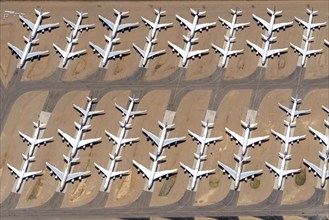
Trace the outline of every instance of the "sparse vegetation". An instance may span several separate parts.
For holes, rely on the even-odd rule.
[[[170,176],[168,180],[165,180],[165,182],[162,187],[159,193],[159,196],[166,196],[168,195],[176,180],[176,175],[172,175],[174,176]]]
[[[305,168],[303,168],[300,173],[296,174],[295,179],[295,183],[299,186],[301,186],[305,184],[306,178],[306,172]]]
[[[39,179],[38,177],[38,179],[32,190],[27,199],[28,201],[31,200],[37,199],[39,192],[43,185],[44,180],[43,179],[41,176]]]
[[[259,188],[260,184],[260,180],[256,178],[254,178],[254,179],[250,181],[250,186],[252,189],[256,189]]]
[[[209,186],[212,188],[217,188],[219,184],[219,180],[216,178],[211,178],[209,182]]]

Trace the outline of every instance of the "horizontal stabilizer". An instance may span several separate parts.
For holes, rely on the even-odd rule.
[[[279,153],[279,157],[282,159],[286,159],[287,160],[291,159],[291,155],[286,154],[286,155],[280,152]]]
[[[83,125],[76,122],[74,122],[75,125],[77,129],[82,130],[80,129],[85,130],[86,130],[90,128],[91,125],[87,125],[83,126]]]
[[[233,43],[235,42],[235,38],[233,37],[228,37],[225,35],[224,34],[224,38],[226,42],[230,42]]]
[[[195,158],[198,159],[200,158],[200,160],[205,160],[206,159],[206,155],[201,155],[194,153]]]
[[[214,125],[214,123],[210,123],[207,121],[208,122],[200,121],[202,122],[202,126],[205,127],[212,128]]]
[[[46,124],[44,124],[39,121],[37,122],[39,123],[33,122],[35,128],[45,128],[46,126]]]
[[[69,157],[63,154],[64,160],[68,163],[72,162],[70,163],[75,163],[81,158],[75,157],[77,158]]]
[[[114,9],[113,9],[116,15],[121,15],[121,16],[125,15],[129,13],[129,11],[121,11]]]
[[[296,122],[289,122],[285,120],[284,119],[284,124],[287,126],[295,127],[296,126]]]
[[[23,157],[25,161],[29,161],[30,162],[34,161],[35,157],[28,157],[24,154],[22,154]]]
[[[157,157],[151,153],[149,153],[149,154],[153,161],[157,161],[155,160],[160,161],[161,161],[165,159],[167,157],[165,156],[161,156]]]
[[[257,127],[257,123],[251,124],[249,123],[251,122],[247,123],[241,120],[241,123],[244,128],[256,128]]]
[[[131,128],[131,124],[120,121],[119,120],[120,127],[128,129]]]
[[[171,129],[172,128],[176,125],[174,124],[166,124],[168,123],[165,124],[159,121],[158,122],[161,128]]]
[[[193,43],[196,42],[198,39],[199,38],[195,38],[191,39],[191,38],[184,35],[183,36],[184,40],[187,42],[191,41],[189,42]]]
[[[115,156],[110,153],[109,154],[109,155],[112,161],[113,160],[117,161],[121,160],[121,156]]]
[[[244,162],[248,161],[251,157],[250,156],[246,157],[241,157],[235,154],[234,155],[235,159],[239,161],[240,163],[240,161]]]

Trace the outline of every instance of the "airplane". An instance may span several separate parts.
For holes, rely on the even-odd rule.
[[[242,146],[242,155],[245,155],[247,148],[251,146],[254,147],[254,145],[258,143],[260,146],[262,141],[267,140],[269,139],[269,135],[265,136],[253,138],[249,138],[251,130],[257,127],[257,123],[253,124],[247,123],[243,121],[241,121],[243,128],[244,126],[245,132],[244,137],[243,137],[232,131],[227,128],[225,128],[226,132],[230,135],[231,139],[231,141],[234,137],[236,140],[236,144],[240,143],[239,144]]]
[[[328,152],[329,150],[329,136],[327,136],[324,134],[318,131],[311,127],[309,127],[309,130],[314,134],[314,138],[318,138],[320,141],[320,143],[324,143],[322,144],[326,145],[327,149]],[[329,128],[329,122],[327,120],[323,120],[325,121],[325,125]]]
[[[199,12],[201,11],[198,10],[196,11],[191,8],[190,11],[191,9],[192,14],[194,17],[193,23],[191,23],[178,15],[176,15],[176,17],[180,22],[181,26],[185,25],[185,29],[189,28],[190,32],[189,38],[191,39],[194,38],[195,33],[198,31],[202,32],[202,31],[204,28],[207,32],[209,28],[212,27],[216,26],[216,22],[209,23],[199,24],[198,23],[199,18],[205,16],[206,11]]]
[[[146,176],[148,180],[148,189],[151,189],[155,180],[159,179],[160,182],[164,176],[165,177],[168,179],[171,174],[177,173],[177,169],[167,170],[161,171],[157,171],[158,163],[159,161],[163,161],[164,160],[166,156],[161,156],[157,157],[151,153],[149,153],[150,156],[153,161],[153,164],[151,170],[140,164],[134,160],[133,159],[133,163],[137,168],[137,170],[138,174],[141,170],[144,179],[145,175]]]
[[[156,56],[158,56],[165,53],[165,50],[163,50],[152,52],[152,45],[156,43],[156,38],[154,38],[151,40],[147,37],[146,36],[147,43],[148,43],[145,51],[143,50],[133,43],[133,46],[143,58],[143,62],[142,64],[144,68],[149,58],[153,59]]]
[[[316,16],[318,11],[314,11],[312,8],[312,10],[306,9],[309,16],[309,18],[308,22],[304,21],[303,20],[296,17],[295,18],[295,19],[299,24],[304,26],[304,29],[307,29],[307,32],[305,36],[308,38],[309,37],[312,29],[314,32],[315,28],[321,29],[320,28],[326,25],[326,22],[320,23],[314,23],[312,24],[313,17]]]
[[[38,16],[36,21],[34,25],[30,20],[29,20],[21,15],[19,15],[19,17],[23,24],[23,26],[27,25],[27,29],[30,29],[32,32],[30,36],[31,39],[33,39],[36,37],[37,33],[41,31],[43,34],[46,29],[48,29],[50,33],[51,29],[59,26],[59,23],[47,24],[41,25],[42,19],[44,17],[49,14],[49,12],[45,12],[39,11],[36,9],[34,9],[37,16]]]
[[[87,145],[88,146],[92,147],[94,142],[100,142],[101,138],[102,137],[98,138],[82,140],[83,131],[88,129],[90,126],[91,125],[86,125],[84,126],[74,122],[77,129],[78,129],[78,133],[76,135],[75,139],[69,135],[58,129],[58,133],[62,136],[63,143],[66,139],[68,147],[70,144],[72,148],[71,155],[71,157],[74,157],[79,149],[81,148],[85,149]]]
[[[41,129],[44,129],[46,125],[45,124],[41,124],[39,120],[38,123],[33,122],[35,129],[33,137],[29,137],[29,136],[19,131],[20,136],[23,138],[23,142],[27,141],[30,146],[29,151],[27,155],[29,157],[33,156],[34,150],[37,145],[39,147],[42,142],[45,146],[47,144],[45,143],[52,141],[53,139],[53,137],[47,138],[38,138],[39,134]]]
[[[292,175],[292,177],[293,177],[295,173],[299,173],[301,170],[302,169],[285,170],[286,162],[286,160],[291,159],[291,155],[281,154],[283,153],[279,152],[279,155],[281,159],[282,159],[280,168],[278,168],[272,165],[267,162],[265,162],[268,167],[269,167],[271,173],[273,171],[275,172],[275,176],[278,176],[278,186],[277,184],[278,189],[280,189],[282,185],[282,182],[284,177],[286,178],[289,176],[287,175]]]
[[[27,60],[31,60],[32,63],[35,58],[39,60],[40,60],[40,58],[48,53],[48,50],[44,51],[41,51],[31,52],[32,45],[36,44],[38,40],[38,39],[27,38],[24,36],[23,36],[26,43],[26,44],[23,51],[22,51],[16,47],[9,43],[8,44],[9,49],[12,51],[12,54],[16,54],[16,58],[20,58],[21,60],[19,64],[19,68],[23,68]]]
[[[248,40],[246,40],[248,45],[251,47],[251,51],[255,50],[256,51],[256,55],[260,55],[262,58],[262,65],[265,65],[266,61],[268,57],[274,58],[275,55],[277,55],[280,57],[281,54],[287,52],[288,48],[273,49],[272,51],[270,48],[270,43],[274,42],[277,37],[271,37],[269,38],[262,34],[262,40],[266,42],[265,43],[264,49],[251,42]]]
[[[285,142],[284,150],[284,154],[287,154],[288,152],[289,144],[293,145],[293,142],[297,142],[299,145],[299,141],[305,139],[306,135],[299,136],[295,136],[291,137],[290,135],[291,131],[291,127],[295,126],[296,124],[296,122],[290,122],[284,121],[284,122],[287,127],[286,135],[285,136],[271,129],[272,134],[277,137],[276,138],[276,139],[280,138],[281,139],[281,143]]]
[[[162,131],[160,137],[158,137],[152,133],[143,128],[142,129],[142,130],[145,134],[147,136],[147,140],[151,139],[152,143],[152,144],[156,144],[158,148],[157,151],[157,156],[161,155],[162,151],[163,148],[166,147],[170,148],[170,145],[176,145],[176,147],[179,142],[185,141],[186,136],[182,137],[168,138],[166,140],[166,132],[167,134],[168,130],[173,129],[174,125],[174,124],[167,125],[169,124],[163,124],[162,122],[158,121],[159,124],[162,129]]]
[[[182,66],[184,67],[186,64],[188,59],[192,58],[193,60],[198,55],[201,60],[201,56],[205,54],[208,54],[209,49],[201,50],[190,51],[192,47],[192,44],[196,42],[198,39],[199,38],[194,38],[192,39],[187,37],[183,35],[184,38],[186,42],[186,45],[185,50],[172,43],[169,40],[168,43],[171,48],[172,48],[173,54],[176,50],[177,54],[177,56],[181,56],[182,58]]]
[[[329,48],[329,41],[325,39],[324,40],[325,46],[326,44]]]
[[[234,186],[235,190],[237,190],[239,186],[240,181],[244,180],[247,181],[247,180],[250,176],[253,180],[255,176],[261,174],[262,172],[262,170],[256,170],[252,171],[242,172],[243,164],[243,163],[247,162],[250,158],[251,157],[241,157],[235,154],[234,155],[234,156],[238,163],[238,166],[237,171],[224,164],[219,161],[218,160],[218,165],[222,168],[224,175],[226,171],[228,173],[228,177],[234,179]]]
[[[77,178],[80,181],[87,176],[91,175],[90,174],[90,171],[82,172],[71,173],[71,169],[74,164],[78,163],[79,158],[68,157],[64,155],[63,154],[64,159],[67,163],[67,165],[64,171],[65,172],[60,171],[59,169],[47,162],[46,163],[47,166],[50,170],[50,175],[55,174],[55,180],[59,179],[61,182],[60,187],[60,191],[63,191],[67,182],[71,181],[72,183],[72,185]]]
[[[297,105],[301,103],[301,99],[298,99],[296,95],[296,98],[291,97],[291,99],[293,103],[293,106],[290,110],[289,108],[282,105],[283,104],[278,103],[280,108],[282,108],[285,112],[286,110],[287,116],[290,115],[290,122],[293,122],[295,117],[297,117],[297,119],[300,115],[307,114],[308,114],[312,111],[310,110],[297,110]]]
[[[325,186],[325,182],[328,177],[329,179],[329,171],[327,167],[328,167],[329,156],[329,152],[328,152],[325,154],[321,152],[318,153],[320,153],[320,157],[324,160],[323,168],[322,169],[317,166],[314,164],[310,162],[305,159],[303,159],[304,163],[309,167],[309,171],[313,170],[315,176],[318,175],[321,179],[321,187],[323,188]]]
[[[223,56],[222,63],[222,67],[224,67],[226,63],[227,57],[231,58],[231,56],[233,56],[238,57],[236,56],[243,53],[243,49],[241,50],[230,50],[230,43],[233,43],[235,39],[235,38],[232,37],[230,38],[226,36],[224,36],[226,43],[225,49],[223,49],[213,44],[211,44],[214,49],[215,49],[215,53],[217,52],[221,55],[219,56]]]
[[[82,109],[82,108],[74,104],[73,105],[73,106],[76,110],[80,112],[82,118],[83,115],[83,118],[81,122],[82,125],[86,125],[89,116],[92,119],[93,116],[96,115],[103,114],[104,112],[104,110],[95,111],[91,111],[92,107],[92,104],[97,103],[97,98],[95,98],[87,96],[87,101],[88,103],[86,109]]]
[[[222,136],[218,137],[208,138],[208,130],[214,126],[214,123],[210,123],[207,121],[208,122],[201,121],[204,128],[202,137],[194,133],[189,130],[188,131],[188,132],[192,137],[193,140],[197,139],[198,144],[200,144],[200,149],[199,154],[202,155],[203,155],[205,148],[206,145],[210,146],[211,142],[214,144],[218,141],[222,140]]]
[[[139,99],[137,98],[131,97],[129,96],[130,103],[128,109],[126,109],[122,107],[115,103],[116,108],[117,108],[122,112],[122,116],[125,116],[124,123],[128,123],[130,117],[134,118],[135,116],[140,115],[146,114],[147,110],[139,111],[133,111],[134,104],[139,102]]]
[[[194,169],[187,166],[182,163],[180,163],[181,167],[183,168],[185,173],[188,172],[190,177],[193,176],[191,187],[191,188],[193,191],[195,187],[198,179],[198,177],[201,181],[202,176],[206,176],[207,179],[210,173],[211,174],[215,173],[215,169],[209,170],[200,171],[201,161],[206,159],[206,155],[202,156],[201,154],[199,155],[194,153],[195,157],[197,160],[196,164]]]
[[[16,191],[17,193],[20,189],[24,179],[27,181],[31,176],[33,180],[35,177],[36,176],[42,175],[42,171],[28,172],[27,173],[29,162],[34,161],[34,157],[30,157],[23,154],[22,154],[25,161],[21,170],[19,170],[7,163],[7,165],[11,173],[11,175],[15,174],[16,176],[16,180],[18,177],[18,181],[16,187]]]
[[[228,37],[231,38],[233,36],[234,30],[238,30],[240,27],[243,31],[244,27],[250,26],[250,22],[246,23],[236,23],[237,19],[237,17],[241,15],[242,13],[242,11],[235,10],[231,9],[231,13],[233,16],[232,22],[230,22],[224,19],[219,16],[218,15],[218,19],[222,22],[223,27],[224,25],[228,28],[226,29],[230,29],[230,31]]]
[[[77,44],[78,39],[74,39],[71,35],[70,39],[69,37],[67,37],[67,41],[68,43],[65,51],[60,48],[54,43],[53,42],[53,46],[55,49],[57,54],[58,52],[59,56],[63,58],[62,65],[63,68],[67,63],[69,59],[74,59],[74,57],[81,57],[79,56],[86,53],[86,50],[82,50],[75,52],[71,52],[72,49],[74,44]]]
[[[122,12],[115,9],[114,10],[114,11],[117,16],[116,20],[114,24],[112,22],[105,18],[100,15],[98,15],[99,19],[102,21],[103,25],[103,26],[107,25],[109,30],[110,28],[112,31],[111,37],[113,40],[116,36],[118,31],[122,31],[122,34],[127,28],[130,32],[131,28],[136,27],[138,26],[138,22],[133,23],[121,24],[121,19],[126,16],[129,12],[129,11]]]
[[[302,68],[305,65],[307,56],[309,59],[312,55],[316,56],[317,54],[322,53],[322,49],[312,50],[308,50],[309,46],[309,42],[314,38],[312,37],[307,38],[306,36],[303,36],[304,42],[305,40],[304,48],[301,48],[291,43],[290,44],[293,49],[295,53],[298,52],[298,54],[302,56],[302,64],[301,62]]]
[[[115,180],[115,179],[117,176],[121,178],[123,175],[127,175],[127,174],[129,171],[128,170],[124,171],[113,171],[115,170],[115,166],[116,162],[117,161],[121,159],[121,156],[114,156],[111,154],[109,154],[112,161],[110,165],[109,169],[106,169],[102,167],[95,163],[94,164],[97,169],[100,172],[98,173],[102,173],[103,178],[107,177],[106,178],[103,189],[105,191],[107,190],[111,179]]]
[[[111,139],[113,140],[113,144],[116,144],[116,148],[114,156],[118,156],[122,145],[124,146],[127,144],[133,145],[131,144],[139,140],[139,137],[135,138],[124,138],[126,130],[126,129],[131,127],[131,124],[128,124],[124,122],[119,121],[120,125],[121,129],[122,127],[119,137],[116,136],[105,130],[105,132],[108,136],[110,141]]]
[[[73,31],[71,36],[73,39],[76,38],[78,31],[82,32],[85,29],[87,31],[90,29],[88,28],[92,28],[96,25],[95,24],[91,24],[81,25],[83,17],[84,18],[86,18],[88,13],[83,13],[81,9],[80,13],[79,11],[76,11],[78,15],[78,19],[76,23],[77,24],[75,24],[67,19],[63,17],[64,22],[67,24],[67,27],[70,27],[71,31],[72,29]]]
[[[167,29],[167,27],[169,27],[173,26],[173,23],[171,23],[159,24],[161,16],[165,16],[163,15],[167,12],[165,11],[161,11],[161,7],[159,10],[155,9],[154,9],[156,13],[156,19],[154,23],[148,20],[143,17],[142,18],[145,24],[145,26],[149,25],[151,30],[152,27],[151,37],[150,35],[150,40],[153,40],[155,38],[156,32],[157,30],[161,31],[162,28]]]
[[[265,27],[267,31],[267,37],[271,38],[273,31],[275,31],[279,32],[280,28],[281,29],[285,30],[286,27],[292,26],[293,22],[287,22],[275,24],[275,18],[281,14],[283,12],[281,11],[276,11],[275,7],[273,11],[268,8],[267,9],[268,13],[271,17],[270,21],[269,23],[261,18],[257,16],[254,14],[252,15],[255,20],[257,21],[257,25],[262,25],[264,30]]]
[[[108,42],[107,47],[106,45],[105,51],[98,46],[94,44],[91,42],[89,42],[90,46],[93,48],[93,52],[96,53],[97,51],[98,55],[99,57],[100,55],[103,59],[102,60],[102,66],[105,67],[107,63],[108,59],[119,57],[121,60],[122,55],[128,53],[129,53],[130,49],[126,50],[122,50],[112,51],[113,47],[113,44],[118,42],[120,39],[121,38],[116,38],[114,39],[109,37],[105,35],[105,37]]]

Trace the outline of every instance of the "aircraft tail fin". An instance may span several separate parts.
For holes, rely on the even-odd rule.
[[[88,102],[97,103],[97,98],[93,98],[91,95],[91,97],[87,96],[87,98]]]
[[[236,10],[232,9],[230,9],[232,14],[234,15],[235,14],[239,16],[240,14],[241,16],[242,11],[238,11],[236,7]]]
[[[206,159],[206,155],[201,155],[194,153],[194,155],[196,159],[205,160]]]
[[[234,158],[239,161],[245,162],[249,160],[250,158],[250,156],[246,157],[241,157],[235,154],[234,153]]]
[[[286,158],[284,159],[288,160],[291,159],[291,155],[287,154],[286,155],[280,152],[279,153],[279,157],[282,159]]]
[[[312,10],[308,9],[305,10],[307,10],[307,14],[312,15],[317,15],[318,11],[314,11],[312,7]]]
[[[158,122],[159,124],[162,129],[165,128],[170,129],[174,127],[176,125],[174,124],[169,124],[165,123],[165,124],[159,121]]]
[[[167,157],[165,156],[161,156],[157,157],[151,153],[149,153],[150,156],[153,161],[157,161],[155,160],[161,161],[165,159]]]
[[[36,14],[39,16],[42,15],[40,16],[45,16],[49,14],[51,12],[42,12],[42,10],[38,11],[37,9],[34,9]]]
[[[135,98],[134,96],[132,97],[129,96],[129,100],[134,103],[138,103],[139,102],[139,98]]]
[[[35,160],[35,159],[34,155],[33,157],[29,157],[24,154],[22,154],[24,160],[27,161],[31,162]]]
[[[76,122],[74,122],[74,123],[76,127],[76,128],[80,130],[80,129],[85,130],[86,130],[92,125],[86,125],[84,126]]]
[[[85,13],[81,11],[83,10],[79,11],[76,11],[78,15],[79,16],[84,17],[82,18],[87,17],[88,13]]]
[[[251,129],[252,128],[256,128],[257,127],[257,123],[251,124],[249,123],[251,122],[247,123],[241,120],[241,123],[242,125],[245,129],[249,127]]]
[[[198,10],[196,11],[191,8],[190,9],[192,14],[195,16],[197,15],[200,16],[204,15],[206,12],[207,11],[200,11]]]
[[[37,122],[39,123],[33,122],[35,128],[45,128],[46,126],[46,124],[44,124],[39,121]]]
[[[75,163],[81,158],[75,157],[77,158],[69,157],[63,154],[64,159],[67,163],[72,162],[70,163]]]
[[[273,15],[277,16],[278,15],[282,13],[282,11],[276,11],[276,10],[275,6],[273,12],[271,9],[267,8],[268,13],[272,16]]]
[[[113,160],[117,161],[121,160],[121,156],[115,156],[110,153],[109,152],[110,159]]]
[[[292,97],[291,96],[291,100],[294,102],[297,102],[297,104],[300,104],[302,100],[303,99],[298,99],[296,95],[296,98]]]
[[[159,10],[155,9],[154,9],[156,13],[157,16],[159,14],[162,15],[166,13],[166,11],[162,11],[160,7]]]
[[[116,15],[121,15],[121,16],[125,15],[129,13],[129,11],[121,11],[114,9]]]
[[[204,127],[213,128],[214,127],[214,123],[209,123],[208,119],[207,122],[201,121],[202,123],[203,128]]]

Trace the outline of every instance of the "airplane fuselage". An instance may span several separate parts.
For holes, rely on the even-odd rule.
[[[329,160],[328,156],[327,158],[324,158],[324,162],[322,171],[321,182],[321,187],[323,188],[325,185],[327,174],[328,166],[328,158]]]
[[[307,38],[304,45],[302,57],[302,61],[301,65],[304,66],[306,61],[308,48],[309,46],[309,39]]]
[[[277,185],[278,189],[281,189],[283,181],[284,176],[283,175],[285,168],[286,159],[285,155],[282,159],[280,169],[280,171],[278,175],[278,183]]]
[[[41,23],[42,19],[42,15],[40,13],[40,16],[39,14],[35,23],[30,37],[32,38],[30,39],[34,39],[36,37],[38,30],[39,27]]]
[[[235,12],[232,19],[232,24],[231,22],[232,26],[230,28],[229,37],[230,39],[233,35],[234,31],[237,18],[237,14]]]
[[[60,187],[60,191],[63,191],[65,187],[67,180],[69,174],[71,169],[71,165],[72,165],[70,161],[69,163],[68,161],[67,166],[63,174],[63,177],[61,181]]]
[[[235,180],[234,185],[235,190],[237,190],[239,186],[241,173],[242,172],[243,162],[241,159],[238,163],[238,167],[237,169],[236,176]]]
[[[87,122],[89,113],[92,107],[92,101],[89,101],[86,109],[86,112],[82,120],[81,125],[85,125]]]
[[[114,26],[112,32],[111,37],[113,40],[116,36],[119,25],[120,25],[122,16],[121,13],[118,13]]]
[[[272,14],[271,17],[269,25],[269,30],[267,30],[267,37],[270,38],[271,37],[273,32],[273,28],[275,20],[276,15],[274,14]]]
[[[152,44],[151,40],[150,40],[147,45],[147,47],[145,51],[145,55],[143,59],[143,66],[145,66],[149,57],[149,53],[151,52]]]
[[[65,66],[68,60],[69,54],[71,51],[73,46],[73,42],[70,40],[68,43],[67,48],[63,57],[62,66]]]
[[[20,67],[21,69],[24,65],[26,61],[27,56],[29,53],[31,49],[32,44],[32,40],[30,38],[28,42],[27,42],[22,55],[20,62]]]
[[[126,130],[125,128],[121,128],[121,131],[119,137],[118,143],[116,145],[115,155],[114,156],[120,155],[119,154],[122,144],[122,140],[124,139],[125,132]]]
[[[151,34],[150,41],[154,39],[157,31],[157,27],[160,21],[161,14],[159,13],[158,12],[155,22],[155,26],[152,30]]]
[[[28,156],[29,157],[31,157],[33,155],[35,147],[36,147],[35,142],[36,144],[36,141],[38,138],[40,130],[40,127],[37,127],[34,132],[33,139],[32,138],[32,143],[30,145]]]
[[[73,35],[71,35],[73,39],[76,38],[79,28],[79,27],[81,24],[83,18],[82,14],[80,14],[78,19],[76,23],[76,25],[72,34]]]
[[[16,191],[17,193],[20,189],[24,179],[24,175],[27,171],[29,163],[29,161],[27,160],[25,160],[21,171],[22,171],[21,176],[19,176],[16,187]]]
[[[201,163],[201,157],[200,157],[196,159],[198,160],[197,161],[195,166],[194,173],[192,181],[192,184],[191,187],[193,191],[195,187],[197,182],[198,177],[198,173],[200,169]],[[201,156],[201,153],[200,154]]]
[[[265,42],[264,53],[262,57],[262,65],[265,65],[267,59],[267,55],[269,50],[270,45],[270,41],[268,38]]]
[[[157,156],[156,154],[157,158],[160,154],[161,156],[162,150],[166,136],[167,131],[167,127],[164,127],[161,134],[159,142],[158,150],[157,151]]]
[[[105,53],[103,58],[102,61],[102,66],[105,67],[107,63],[108,59],[108,57],[110,53],[112,50],[113,45],[113,41],[109,41],[106,47]]]
[[[199,16],[196,14],[194,17],[194,18],[190,32],[190,36],[189,37],[190,39],[194,38],[195,32],[196,27],[198,23]]]
[[[250,133],[250,128],[249,126],[245,129],[244,140],[243,138],[242,149],[242,155],[245,155],[247,150],[248,145],[248,141]]]
[[[104,185],[104,191],[106,191],[109,186],[110,180],[111,180],[112,172],[113,172],[115,167],[116,161],[114,158],[111,162],[110,167],[108,170],[106,178]]]
[[[185,66],[187,62],[188,58],[188,55],[191,49],[192,45],[192,43],[190,39],[186,44],[186,49],[185,49],[183,58],[182,62],[182,66]]]
[[[131,101],[128,108],[127,113],[125,116],[124,123],[128,123],[130,116],[131,113],[134,106],[134,101]],[[144,64],[144,61],[143,62]]]
[[[289,146],[290,142],[289,144],[289,139],[291,131],[291,126],[289,125],[287,125],[286,137],[284,138],[286,139],[284,147],[284,154],[287,154],[288,152]]]
[[[307,40],[310,36],[311,32],[311,26],[313,18],[313,13],[310,13],[308,23],[308,27],[305,29],[307,29],[306,36]]]
[[[156,160],[153,161],[153,164],[151,170],[150,178],[148,180],[148,189],[151,189],[152,186],[154,181],[155,174],[157,170],[158,162],[157,158]]]
[[[226,43],[225,47],[224,51],[225,49],[223,56],[222,62],[222,66],[224,66],[226,62],[227,58],[228,55],[227,55],[230,49],[230,43],[231,43],[229,39]],[[231,35],[231,30],[230,32],[230,37]]]
[[[76,154],[78,150],[79,143],[82,137],[83,131],[83,129],[81,128],[79,128],[78,132],[75,139],[74,145],[72,147],[71,155],[73,158]]]
[[[207,144],[205,144],[207,137],[208,133],[208,129],[209,129],[207,125],[204,129],[202,140],[200,147],[200,155],[203,155],[205,149],[205,145]]]

